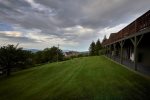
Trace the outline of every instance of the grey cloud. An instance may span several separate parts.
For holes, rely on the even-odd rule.
[[[19,37],[9,36],[5,34],[0,33],[0,39],[4,40],[4,38],[6,42],[7,41],[8,43],[8,41],[12,43],[12,42],[15,43],[13,42],[22,43],[37,43],[37,40],[26,37]]]
[[[64,38],[81,43],[81,45],[86,43],[86,41],[91,41],[96,38],[98,38],[97,31],[106,27],[113,27],[123,23],[128,23],[132,21],[150,9],[150,0],[33,0],[35,4],[36,3],[37,7],[33,7],[27,0],[0,0],[0,22],[6,22],[11,24],[12,25],[18,25],[25,30],[30,30],[37,29],[41,30],[40,34],[46,35],[55,35],[59,37],[60,38]],[[76,27],[74,26],[79,25],[85,28],[89,28],[94,30],[93,34],[82,37],[79,37],[72,34],[65,34],[64,28],[71,27]],[[27,39],[22,40],[24,43]],[[39,9],[41,8],[42,10]]]
[[[6,0],[5,2],[7,1],[7,3],[3,3],[1,5],[5,6],[1,12],[1,13],[5,11],[7,8],[7,12],[9,10],[8,14],[6,15],[10,14],[10,15],[6,17],[6,21],[8,21],[14,23],[21,24],[21,26],[26,28],[29,29],[35,28],[40,29],[45,33],[49,33],[54,34],[52,33],[57,33],[56,30],[59,27],[68,27],[77,25],[81,25],[85,27],[89,27],[94,29],[107,27],[109,26],[111,27],[125,22],[130,21],[134,18],[135,18],[134,14],[140,14],[145,12],[149,9],[149,5],[150,1],[148,0],[110,0],[81,0],[33,0],[37,3],[54,10],[55,11],[50,13],[54,14],[54,16],[50,16],[47,11],[47,13],[40,12],[32,9],[31,5],[27,2],[24,1],[26,0],[16,0],[16,2]],[[16,10],[19,8],[20,12]]]
[[[23,0],[16,0],[16,2],[12,2],[7,0],[5,1],[1,1],[1,5],[0,14],[1,14],[0,19],[1,21],[5,21],[9,23],[17,24],[21,24],[19,25],[27,29],[30,29],[35,28],[40,29],[47,32],[46,30],[48,29],[52,31],[55,30],[56,25],[55,27],[52,17],[51,19],[50,17],[52,16],[48,16],[46,12],[40,12],[33,9],[32,8],[28,3]],[[17,2],[19,3],[16,3]]]
[[[36,0],[36,2],[49,6],[59,11],[60,11],[58,16],[55,17],[59,19],[62,27],[73,26],[78,24],[86,27],[99,28],[99,27],[103,28],[107,26],[114,26],[118,24],[123,23],[130,20],[130,21],[133,20],[135,14],[140,14],[145,12],[149,9],[149,5],[150,1],[148,0],[91,0],[93,1],[89,0]]]

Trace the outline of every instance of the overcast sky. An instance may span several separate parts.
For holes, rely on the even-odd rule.
[[[99,38],[101,41],[106,34],[108,38],[110,33],[116,32],[120,30],[128,24],[149,10],[150,10],[150,0],[0,0],[0,46],[8,44],[15,44],[20,43],[20,46],[27,48],[43,49],[47,47],[56,46],[59,44],[61,49],[68,50],[87,51],[90,43],[94,40],[95,42]]]

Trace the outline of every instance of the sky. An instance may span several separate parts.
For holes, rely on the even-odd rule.
[[[92,41],[96,41],[98,39],[102,40],[105,34],[108,38],[111,33],[117,32],[140,16],[142,15],[150,9],[150,0],[0,0],[0,46],[6,45],[8,44],[12,44],[16,45],[18,42],[21,47],[29,49],[43,49],[49,47],[56,46],[59,44],[61,49],[65,50],[86,51],[88,50],[89,46]]]

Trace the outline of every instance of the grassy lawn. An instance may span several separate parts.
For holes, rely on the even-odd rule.
[[[150,100],[150,80],[138,75],[131,71],[113,62],[102,56],[100,57],[91,57],[79,58],[71,60],[58,63],[47,64],[45,65],[33,68],[18,72],[12,75],[11,77],[3,79],[0,79],[0,100]]]

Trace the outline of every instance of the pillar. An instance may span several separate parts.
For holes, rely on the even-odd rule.
[[[143,35],[141,35],[141,37],[140,35],[138,39],[137,36],[133,36],[135,37],[130,39],[132,42],[134,46],[134,67],[136,71],[137,69],[137,60],[138,58],[137,53],[137,49],[138,45],[143,37]]]

